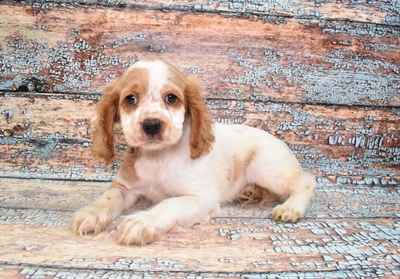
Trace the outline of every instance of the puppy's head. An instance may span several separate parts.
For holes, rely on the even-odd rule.
[[[139,61],[132,66],[117,80],[105,87],[102,98],[97,106],[98,115],[93,136],[93,150],[94,154],[108,162],[112,160],[114,153],[114,124],[120,121],[127,144],[132,147],[144,150],[161,151],[167,147],[178,143],[182,135],[184,125],[190,125],[191,129],[190,142],[190,155],[193,160],[210,151],[214,138],[212,127],[212,118],[206,107],[202,95],[203,90],[201,85],[195,78],[186,78],[173,66],[160,60],[152,60],[150,61]]]

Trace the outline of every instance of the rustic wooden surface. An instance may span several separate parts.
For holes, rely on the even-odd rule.
[[[40,91],[84,93],[99,92],[105,83],[113,79],[136,60],[146,57],[161,57],[171,62],[188,74],[194,73],[203,80],[212,97],[233,99],[276,100],[283,102],[301,102],[329,104],[399,106],[399,42],[400,27],[396,24],[361,23],[357,21],[345,21],[340,18],[333,20],[311,20],[286,17],[280,19],[238,14],[229,15],[211,12],[189,12],[183,11],[165,12],[161,9],[148,9],[144,6],[136,9],[111,8],[101,6],[84,8],[71,5],[22,5],[2,4],[2,25],[5,30],[0,36],[2,53],[4,57],[2,65],[3,73],[0,88],[7,89],[21,87]],[[374,5],[363,8],[372,14],[378,14]],[[393,3],[393,12],[399,11]],[[353,7],[353,11],[361,10]],[[380,13],[385,13],[383,7]]]
[[[145,247],[129,247],[116,245],[113,238],[115,230],[123,217],[114,222],[108,230],[96,236],[77,237],[68,232],[65,226],[73,211],[98,197],[106,188],[106,183],[49,181],[18,179],[2,179],[0,201],[2,205],[0,221],[2,278],[10,278],[16,276],[32,278],[62,278],[61,274],[83,278],[94,276],[116,276],[128,275],[135,279],[139,276],[149,276],[149,278],[197,276],[201,278],[231,277],[254,278],[278,278],[294,276],[316,278],[327,278],[378,277],[395,278],[400,275],[400,242],[399,219],[400,188],[344,185],[335,187],[320,184],[313,201],[304,219],[295,224],[276,223],[268,215],[274,204],[241,206],[233,204],[224,206],[221,215],[212,221],[168,233],[157,242]],[[147,208],[148,204],[142,201],[137,208],[124,214]]]
[[[397,0],[367,1],[340,0],[266,0],[214,1],[206,0],[128,1],[90,0],[72,1],[60,0],[14,1],[0,1],[0,278],[320,278],[400,278],[400,256],[400,7]],[[221,215],[212,221],[169,233],[158,242],[142,248],[118,246],[113,241],[115,230],[123,217],[116,220],[108,230],[96,236],[77,237],[66,231],[65,226],[74,211],[99,197],[115,175],[126,147],[122,135],[116,143],[117,157],[110,167],[96,160],[90,154],[93,107],[100,97],[104,85],[119,76],[129,65],[143,58],[162,58],[174,64],[187,75],[197,75],[208,93],[207,104],[216,121],[251,125],[265,130],[287,142],[306,169],[318,176],[316,196],[302,220],[295,224],[274,223],[269,214],[275,203],[262,206],[230,204],[223,207]],[[143,201],[123,214],[147,209],[150,205]]]

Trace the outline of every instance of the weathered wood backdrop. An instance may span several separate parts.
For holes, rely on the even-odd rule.
[[[399,240],[400,122],[400,4],[398,0],[365,1],[345,0],[244,0],[222,1],[205,0],[159,1],[129,0],[29,1],[0,1],[0,177],[2,210],[1,261],[5,278],[16,276],[57,276],[62,269],[76,275],[101,276],[112,268],[115,276],[126,275],[124,270],[131,270],[130,276],[146,276],[151,268],[153,277],[235,276],[258,278],[260,272],[269,271],[271,276],[350,277],[399,276]],[[98,237],[76,238],[61,230],[72,211],[100,195],[117,170],[125,147],[123,139],[118,142],[119,156],[111,167],[93,159],[90,151],[93,110],[104,85],[119,76],[129,65],[143,58],[162,58],[174,64],[187,75],[198,75],[209,95],[207,101],[216,121],[246,124],[261,128],[286,141],[304,166],[318,177],[319,185],[316,198],[307,214],[308,221],[294,225],[275,224],[268,217],[268,212],[254,207],[226,207],[220,219],[187,231],[173,233],[151,248],[131,249],[115,246],[109,232]]]
[[[109,168],[92,159],[90,152],[90,137],[92,109],[104,85],[115,78],[133,62],[145,57],[160,57],[178,66],[183,72],[199,76],[210,95],[208,102],[216,120],[223,122],[244,123],[262,128],[287,141],[305,166],[319,177],[349,182],[385,184],[399,181],[400,157],[400,34],[398,8],[393,0],[367,3],[316,1],[320,3],[297,1],[220,1],[195,1],[128,2],[121,4],[106,4],[101,1],[80,1],[82,5],[47,2],[42,4],[35,2],[31,4],[2,3],[0,46],[2,58],[0,84],[4,96],[1,103],[1,127],[3,134],[0,143],[2,158],[1,175],[9,177],[109,180],[117,167]]]

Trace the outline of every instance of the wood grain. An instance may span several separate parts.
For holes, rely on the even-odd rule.
[[[237,101],[208,99],[208,106],[215,120],[219,122],[244,124],[263,129],[287,142],[304,167],[325,181],[368,184],[386,184],[400,181],[399,164],[400,166],[399,147],[400,131],[398,127],[400,110],[396,108],[383,108],[287,104],[272,102]],[[0,116],[0,122],[3,135],[0,138],[0,151],[2,158],[0,169],[1,175],[9,177],[21,177],[67,179],[111,180],[121,162],[126,147],[121,132],[117,129],[118,140],[115,147],[118,154],[112,166],[108,166],[94,159],[90,151],[91,143],[90,136],[93,124],[93,108],[99,96],[95,95],[78,96],[69,94],[34,94],[11,93],[3,95],[0,105],[0,111],[7,112]]]
[[[137,60],[145,58],[162,58],[172,63],[188,75],[194,74],[200,77],[211,96],[225,99],[356,105],[400,106],[398,90],[400,86],[399,67],[399,42],[400,27],[393,25],[381,25],[338,20],[311,20],[287,18],[227,15],[216,13],[192,13],[184,11],[165,12],[159,9],[114,9],[106,7],[48,6],[29,6],[1,3],[2,17],[0,24],[4,31],[0,35],[0,54],[4,57],[1,67],[0,90],[23,90],[49,92],[70,92],[81,94],[100,91],[103,86],[120,75],[122,71]],[[371,10],[376,11],[375,6],[371,5]]]
[[[142,247],[130,247],[115,245],[113,238],[120,219],[114,223],[106,231],[95,236],[75,236],[65,230],[65,225],[71,214],[69,212],[35,209],[2,209],[0,232],[2,236],[1,262],[10,265],[28,265],[33,267],[100,270],[135,271],[213,272],[217,273],[278,272],[334,271],[339,272],[348,269],[374,277],[381,273],[387,275],[395,275],[398,264],[398,256],[399,242],[396,229],[398,222],[394,219],[353,219],[327,220],[322,219],[304,220],[294,224],[279,224],[269,219],[245,218],[221,218],[189,228],[181,228],[164,236],[156,243]]]
[[[202,13],[218,13],[237,17],[254,15],[275,16],[277,20],[290,17],[300,19],[337,19],[363,22],[395,25],[399,25],[400,21],[398,7],[394,1],[387,0],[375,1],[352,1],[348,0],[336,1],[328,1],[322,0],[318,1],[282,0],[278,2],[269,0],[265,1],[243,0],[239,1],[219,0],[220,1],[198,0],[194,1],[188,0],[166,0],[162,1],[158,0],[153,1],[141,0],[129,0],[122,2],[99,0],[82,0],[77,4],[71,1],[65,0],[58,0],[53,3],[43,0],[29,0],[23,2],[44,7],[67,6],[78,6],[84,4],[91,6],[97,6],[128,9],[143,10],[180,11]],[[18,2],[10,0],[6,2]]]

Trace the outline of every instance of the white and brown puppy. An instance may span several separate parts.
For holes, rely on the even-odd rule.
[[[273,219],[294,222],[302,217],[312,197],[316,186],[315,179],[311,174],[303,171],[301,166],[290,150],[283,142],[264,131],[246,126],[214,123],[204,103],[202,86],[196,79],[183,76],[174,66],[160,60],[138,61],[126,71],[118,80],[106,86],[103,97],[97,105],[98,118],[93,136],[93,150],[95,155],[110,162],[114,153],[114,124],[120,121],[124,136],[129,147],[122,165],[113,183],[101,198],[76,212],[69,223],[69,229],[81,235],[101,232],[126,209],[134,205],[139,198],[143,197],[157,204],[149,210],[127,216],[119,228],[117,234],[117,242],[128,245],[133,244],[142,245],[153,242],[165,233],[178,226],[187,226],[195,223],[209,220],[219,214],[221,204],[232,201],[239,196],[248,185],[254,185],[285,202],[275,208],[272,212]]]

